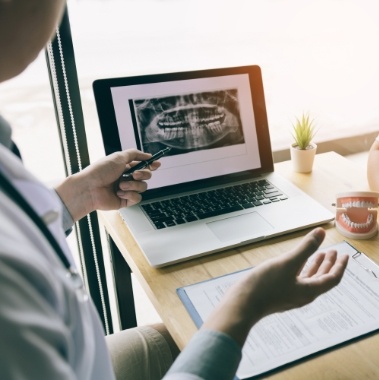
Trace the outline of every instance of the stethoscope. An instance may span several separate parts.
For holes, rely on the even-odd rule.
[[[77,270],[70,262],[57,241],[51,232],[41,218],[35,211],[7,177],[0,171],[0,186],[9,197],[24,211],[41,231],[57,255],[63,265],[66,269],[66,275],[75,288],[79,302],[84,302],[88,300],[88,295],[86,291],[81,277]]]

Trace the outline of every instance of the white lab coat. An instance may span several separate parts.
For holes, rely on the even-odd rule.
[[[41,231],[21,209],[2,192],[0,183],[0,376],[1,380],[36,379],[55,379],[105,380],[114,379],[114,375],[105,341],[103,328],[92,301],[81,302],[73,285],[67,277],[67,271]],[[27,172],[20,161],[0,143],[0,169],[11,181],[30,201],[40,215],[45,216],[49,227],[72,262],[61,223],[61,203],[54,191],[48,189]]]

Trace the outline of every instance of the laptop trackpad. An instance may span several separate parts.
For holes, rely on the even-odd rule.
[[[265,236],[267,232],[273,228],[265,219],[256,212],[245,214],[216,221],[207,223],[207,225],[220,241],[225,241],[238,239],[244,241],[257,237]]]

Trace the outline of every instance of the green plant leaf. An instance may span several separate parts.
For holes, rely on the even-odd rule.
[[[300,118],[296,118],[296,122],[293,125],[293,131],[292,135],[295,141],[294,145],[298,146],[298,148],[303,150],[307,148],[310,144],[316,132],[314,122],[314,120],[310,118],[309,114],[304,114],[304,112]]]

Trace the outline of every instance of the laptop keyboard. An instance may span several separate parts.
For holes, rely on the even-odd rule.
[[[220,215],[229,213],[235,211],[257,207],[288,199],[279,189],[266,180],[260,180],[255,182],[246,183],[209,191],[177,197],[172,199],[148,203],[141,206],[146,214],[157,229],[161,229]]]

